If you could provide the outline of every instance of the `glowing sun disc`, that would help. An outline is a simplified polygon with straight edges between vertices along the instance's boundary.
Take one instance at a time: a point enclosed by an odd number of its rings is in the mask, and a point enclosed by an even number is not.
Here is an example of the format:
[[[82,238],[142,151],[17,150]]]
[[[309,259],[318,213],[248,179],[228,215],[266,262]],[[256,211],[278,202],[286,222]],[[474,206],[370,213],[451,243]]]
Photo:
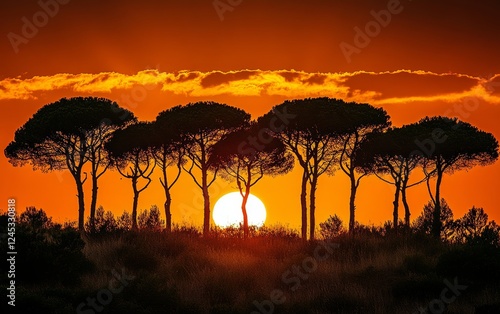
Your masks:
[[[243,214],[241,209],[242,199],[243,199],[239,192],[232,192],[223,196],[215,203],[212,216],[216,225],[223,228],[231,226],[238,226],[243,223]],[[262,201],[250,193],[246,206],[249,224],[249,226],[255,226],[259,227],[263,225],[266,219],[266,208]]]

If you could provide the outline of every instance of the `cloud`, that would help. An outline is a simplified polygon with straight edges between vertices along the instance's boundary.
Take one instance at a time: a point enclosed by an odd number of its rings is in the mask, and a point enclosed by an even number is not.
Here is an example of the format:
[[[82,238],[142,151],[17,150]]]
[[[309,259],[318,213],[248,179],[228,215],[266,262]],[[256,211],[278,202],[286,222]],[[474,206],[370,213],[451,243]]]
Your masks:
[[[432,96],[455,93],[469,90],[478,84],[478,79],[473,77],[454,74],[439,74],[424,72],[397,71],[391,72],[375,73],[371,72],[357,73],[349,78],[344,82],[353,90],[372,90],[380,93],[379,98],[393,98],[417,96]]]
[[[258,71],[241,70],[241,71],[222,72],[218,71],[212,72],[204,76],[201,81],[201,85],[203,88],[207,88],[230,83],[234,81],[238,81],[249,80],[253,76],[258,74]]]
[[[222,95],[245,96],[282,96],[290,98],[325,96],[339,98],[349,101],[366,102],[378,105],[393,103],[444,101],[455,101],[469,97],[479,97],[488,102],[500,104],[500,73],[487,78],[483,78],[457,73],[436,73],[424,71],[399,70],[395,71],[375,72],[362,71],[335,73],[311,73],[293,70],[266,71],[262,70],[245,70],[224,72],[220,71],[203,72],[197,71],[182,71],[174,73],[161,72],[157,70],[145,70],[132,75],[113,72],[72,74],[62,73],[50,76],[37,76],[30,78],[7,78],[0,81],[0,100],[25,99],[36,99],[40,94],[55,91],[67,91],[73,93],[110,93],[117,90],[127,90],[139,85],[158,88],[164,92],[195,97],[210,97]]]

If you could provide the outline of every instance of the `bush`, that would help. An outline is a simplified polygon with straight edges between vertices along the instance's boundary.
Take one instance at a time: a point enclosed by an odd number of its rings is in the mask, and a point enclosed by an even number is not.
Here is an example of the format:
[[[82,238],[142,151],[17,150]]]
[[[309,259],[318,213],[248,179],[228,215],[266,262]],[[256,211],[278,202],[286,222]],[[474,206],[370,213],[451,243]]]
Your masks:
[[[455,224],[453,218],[453,213],[449,206],[443,197],[441,200],[441,213],[440,218],[442,226],[441,233],[441,240],[449,240],[452,238],[455,231]],[[420,216],[418,216],[413,225],[413,228],[418,232],[426,234],[431,234],[432,227],[433,221],[433,214],[435,206],[432,200],[424,206],[423,211]]]
[[[118,225],[115,218],[113,213],[110,211],[105,211],[103,207],[99,206],[96,211],[94,221],[95,229],[93,233],[102,234],[114,232],[118,230]],[[85,226],[87,232],[92,232],[89,218]]]
[[[343,227],[343,223],[341,219],[335,214],[334,216],[329,216],[329,218],[324,222],[319,224],[320,228],[320,233],[323,238],[326,239],[338,237],[346,232],[345,228]]]
[[[472,207],[464,216],[455,222],[456,231],[455,234],[455,242],[461,243],[465,243],[473,245],[486,245],[496,247],[500,247],[500,227],[493,221],[488,222],[488,216],[482,208]]]
[[[47,216],[45,212],[41,209],[37,210],[35,207],[31,206],[26,208],[25,212],[21,213],[19,217],[19,223],[23,225],[24,227],[34,231],[35,230],[49,229],[54,226],[52,219]]]
[[[165,225],[165,221],[161,219],[161,215],[160,211],[156,205],[152,205],[149,211],[147,209],[141,212],[138,217],[138,225],[140,229],[146,229],[152,231],[161,231],[164,225]]]
[[[118,217],[116,221],[118,230],[123,231],[128,231],[132,229],[132,218],[129,212],[128,211],[124,211],[120,217]]]
[[[466,243],[470,245],[483,246],[489,246],[497,248],[500,248],[500,227],[493,220],[484,228],[479,236],[467,238]]]

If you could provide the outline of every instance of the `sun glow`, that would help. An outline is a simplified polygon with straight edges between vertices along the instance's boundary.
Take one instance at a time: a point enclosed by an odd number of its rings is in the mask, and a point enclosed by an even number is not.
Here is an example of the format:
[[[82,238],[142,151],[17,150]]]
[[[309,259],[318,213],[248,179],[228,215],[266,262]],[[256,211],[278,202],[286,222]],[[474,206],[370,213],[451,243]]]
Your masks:
[[[242,200],[243,199],[239,192],[232,192],[223,196],[215,203],[213,211],[213,219],[216,225],[223,228],[231,226],[238,226],[243,223],[243,216],[241,208]],[[250,194],[246,206],[248,216],[249,226],[255,226],[259,227],[263,225],[266,219],[266,208],[262,201],[254,195]]]

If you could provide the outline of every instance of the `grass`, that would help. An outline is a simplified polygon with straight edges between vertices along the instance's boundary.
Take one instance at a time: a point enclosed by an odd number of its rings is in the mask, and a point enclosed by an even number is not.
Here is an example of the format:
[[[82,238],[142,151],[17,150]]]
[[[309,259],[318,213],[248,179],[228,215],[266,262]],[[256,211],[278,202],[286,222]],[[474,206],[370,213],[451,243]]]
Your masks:
[[[333,240],[338,245],[324,261],[314,260],[315,252],[322,245],[318,242],[302,242],[292,231],[276,228],[245,240],[234,234],[229,235],[220,230],[205,239],[193,230],[178,230],[170,234],[155,232],[126,233],[105,235],[88,239],[83,248],[82,258],[87,259],[93,267],[81,269],[79,280],[69,284],[59,281],[54,282],[41,280],[20,285],[18,289],[18,304],[23,312],[54,313],[75,313],[77,307],[89,297],[96,297],[102,289],[107,288],[113,277],[112,270],[121,273],[122,269],[135,276],[119,293],[113,294],[111,302],[103,307],[102,313],[259,313],[255,303],[261,304],[270,313],[413,313],[438,298],[445,287],[444,279],[451,281],[455,278],[469,287],[447,307],[446,313],[473,313],[476,307],[500,302],[499,269],[500,259],[498,249],[482,248],[437,243],[427,238],[416,237],[402,238],[364,235],[355,238],[339,237]],[[271,306],[269,300],[274,290],[281,290],[285,299]],[[481,270],[473,271],[474,263],[481,266]],[[98,313],[86,306],[87,313]],[[301,276],[292,272],[301,269]]]

